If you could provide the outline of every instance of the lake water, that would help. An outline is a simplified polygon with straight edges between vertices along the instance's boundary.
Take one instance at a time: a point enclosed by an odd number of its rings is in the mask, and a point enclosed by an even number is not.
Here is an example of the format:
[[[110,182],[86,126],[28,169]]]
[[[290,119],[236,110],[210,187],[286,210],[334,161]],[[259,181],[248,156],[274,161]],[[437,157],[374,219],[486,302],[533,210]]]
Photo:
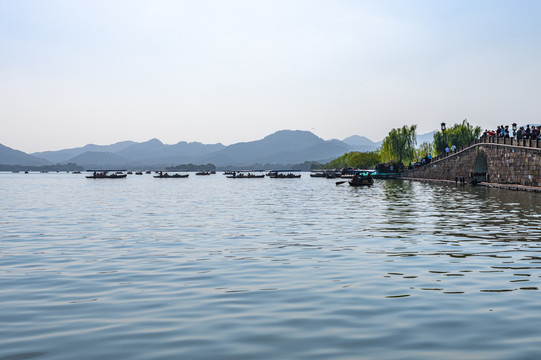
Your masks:
[[[115,180],[86,179],[83,174],[0,173],[0,360],[55,359],[539,359],[541,352],[541,194],[476,187],[379,180],[371,187],[356,188],[303,174],[302,179],[229,179],[220,174],[176,179],[156,179],[147,174]]]

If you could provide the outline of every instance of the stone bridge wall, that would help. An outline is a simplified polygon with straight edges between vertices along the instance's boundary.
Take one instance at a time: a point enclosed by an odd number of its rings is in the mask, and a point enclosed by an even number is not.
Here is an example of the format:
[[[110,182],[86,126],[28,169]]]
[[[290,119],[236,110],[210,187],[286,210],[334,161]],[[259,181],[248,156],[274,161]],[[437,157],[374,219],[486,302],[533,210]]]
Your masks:
[[[431,163],[402,173],[403,178],[445,180],[454,181],[462,177],[469,183],[475,178],[479,181],[502,184],[512,184],[541,187],[541,148],[537,148],[537,141],[534,147],[529,147],[483,142],[473,144],[447,156],[435,159]]]

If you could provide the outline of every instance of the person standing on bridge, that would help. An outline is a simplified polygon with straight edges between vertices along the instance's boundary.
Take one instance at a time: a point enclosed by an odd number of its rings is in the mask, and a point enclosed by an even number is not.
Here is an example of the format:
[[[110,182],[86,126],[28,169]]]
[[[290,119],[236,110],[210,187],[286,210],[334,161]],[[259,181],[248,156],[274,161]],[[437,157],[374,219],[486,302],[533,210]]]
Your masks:
[[[517,132],[516,136],[518,140],[520,140],[524,138],[524,127],[521,126]]]
[[[531,136],[532,140],[534,140],[538,139],[539,135],[539,127],[537,127],[534,125],[532,125],[531,128]]]

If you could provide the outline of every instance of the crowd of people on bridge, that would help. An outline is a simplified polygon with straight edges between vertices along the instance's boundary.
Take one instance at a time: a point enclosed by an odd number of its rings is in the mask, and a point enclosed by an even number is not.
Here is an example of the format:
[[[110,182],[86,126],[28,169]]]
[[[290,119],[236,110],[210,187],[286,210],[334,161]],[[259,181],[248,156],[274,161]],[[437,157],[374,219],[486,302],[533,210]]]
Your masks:
[[[512,124],[514,128],[510,129],[509,125],[498,125],[496,130],[486,130],[482,133],[481,138],[488,138],[492,137],[497,138],[514,138],[518,140],[526,139],[537,140],[541,140],[541,125],[529,125],[521,126],[517,128],[516,124]],[[431,154],[428,154],[418,162],[410,163],[408,167],[410,169],[421,166],[426,164],[430,164],[433,158]],[[441,155],[446,156],[457,151],[457,148],[454,144],[450,146],[447,146]]]
[[[482,135],[482,137],[493,137],[508,138],[512,137],[518,139],[541,139],[541,126],[531,125],[520,126],[518,129],[510,130],[508,125],[499,125],[496,130],[485,130]]]

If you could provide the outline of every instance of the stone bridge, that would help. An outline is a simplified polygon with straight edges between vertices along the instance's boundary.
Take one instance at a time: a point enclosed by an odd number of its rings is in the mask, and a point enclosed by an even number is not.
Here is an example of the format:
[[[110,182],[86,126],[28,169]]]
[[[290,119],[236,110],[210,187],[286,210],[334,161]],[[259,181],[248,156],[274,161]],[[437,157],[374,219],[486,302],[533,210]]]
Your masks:
[[[455,152],[432,159],[431,163],[406,171],[401,174],[403,178],[434,180],[443,180],[456,181],[462,178],[467,182],[482,182],[506,185],[510,184],[533,187],[541,187],[541,140],[520,140],[509,138],[481,138],[466,146],[458,149]]]

